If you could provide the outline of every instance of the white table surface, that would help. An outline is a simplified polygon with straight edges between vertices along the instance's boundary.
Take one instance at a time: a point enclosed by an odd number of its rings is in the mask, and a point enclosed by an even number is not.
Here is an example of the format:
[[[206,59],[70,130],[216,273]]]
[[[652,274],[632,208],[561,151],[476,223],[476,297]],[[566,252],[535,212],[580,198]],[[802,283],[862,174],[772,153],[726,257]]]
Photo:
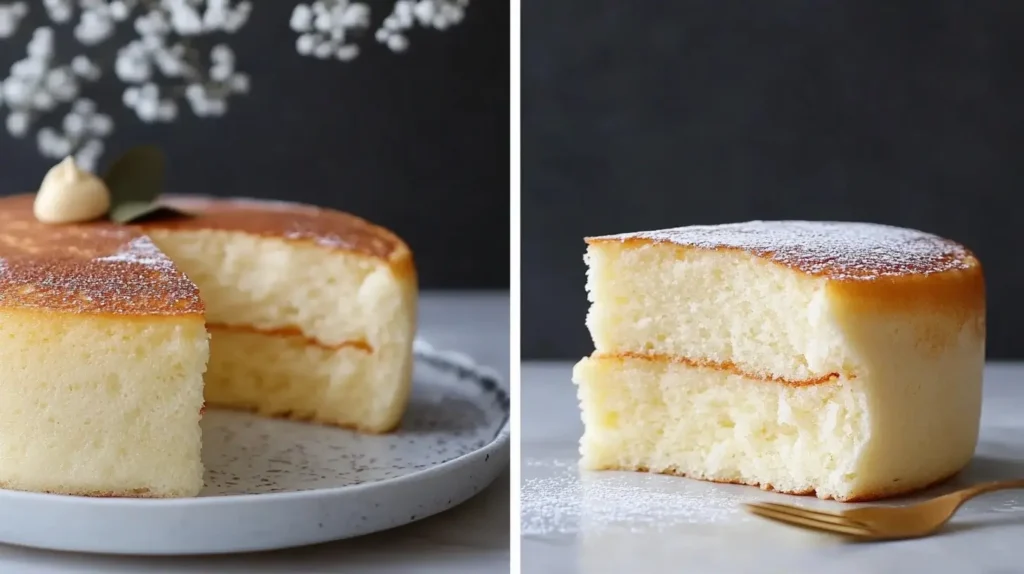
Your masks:
[[[208,574],[289,572],[302,573],[344,572],[348,574],[416,572],[454,574],[474,572],[508,572],[510,556],[509,543],[509,474],[507,470],[488,488],[464,504],[446,512],[397,529],[345,541],[283,551],[231,556],[147,558],[101,556],[51,552],[0,545],[0,574],[100,573],[204,573]],[[420,311],[420,336],[439,349],[459,350],[473,357],[478,363],[493,367],[507,378],[509,370],[509,297],[507,292],[480,293],[448,292],[423,294]]]
[[[991,493],[966,504],[943,534],[920,540],[854,544],[828,536],[772,523],[743,513],[737,506],[747,500],[774,500],[821,507],[839,507],[839,503],[768,493],[752,487],[713,484],[676,477],[624,472],[580,472],[577,468],[577,442],[582,430],[569,363],[528,363],[523,364],[521,389],[522,407],[522,571],[529,574],[586,572],[717,574],[746,573],[822,574],[941,573],[997,574],[1024,573],[1024,490]],[[954,482],[928,494],[984,480],[1024,477],[1024,364],[997,363],[987,367],[981,439],[974,461]]]

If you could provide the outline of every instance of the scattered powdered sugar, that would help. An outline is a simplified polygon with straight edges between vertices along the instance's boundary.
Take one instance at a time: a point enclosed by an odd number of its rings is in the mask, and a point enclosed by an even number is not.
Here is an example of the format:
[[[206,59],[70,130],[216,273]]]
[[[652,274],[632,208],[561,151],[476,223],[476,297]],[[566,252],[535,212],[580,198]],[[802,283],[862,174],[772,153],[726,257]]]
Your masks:
[[[321,247],[341,249],[351,249],[351,243],[336,234],[330,233],[325,233],[320,230],[309,228],[297,222],[292,222],[290,229],[283,234],[284,238],[290,240],[303,240],[312,241]]]
[[[869,279],[887,276],[936,273],[969,267],[970,251],[955,242],[920,231],[870,223],[814,221],[752,221],[732,224],[693,226],[591,238],[596,241],[613,240],[623,241],[640,239],[659,243],[663,242],[706,249],[732,248],[742,250],[815,275],[829,275],[839,279]]]
[[[272,199],[262,199],[243,197],[221,197],[204,194],[193,194],[183,195],[167,194],[164,198],[174,205],[184,208],[203,209],[215,204],[231,206],[248,209],[270,210],[271,209],[279,211],[315,210],[316,208],[296,202]]]
[[[992,511],[1000,513],[1024,513],[1024,502],[1019,498],[1012,498],[992,507]]]
[[[122,262],[164,269],[172,269],[173,265],[168,257],[162,253],[148,237],[142,236],[133,239],[115,254],[94,259],[95,261],[108,262]]]
[[[213,201],[219,201],[242,207],[261,209],[276,209],[282,211],[311,210],[315,209],[308,205],[295,202],[273,199],[260,199],[240,197],[234,197],[221,199],[213,196],[206,196]]]
[[[731,491],[747,488],[696,481],[675,477],[633,472],[580,472],[575,461],[548,461],[526,460],[521,492],[522,535],[527,536],[545,536],[577,533],[582,530],[593,532],[611,528],[626,528],[640,530],[675,528],[681,525],[702,525],[748,520],[739,511],[739,503],[745,499]]]

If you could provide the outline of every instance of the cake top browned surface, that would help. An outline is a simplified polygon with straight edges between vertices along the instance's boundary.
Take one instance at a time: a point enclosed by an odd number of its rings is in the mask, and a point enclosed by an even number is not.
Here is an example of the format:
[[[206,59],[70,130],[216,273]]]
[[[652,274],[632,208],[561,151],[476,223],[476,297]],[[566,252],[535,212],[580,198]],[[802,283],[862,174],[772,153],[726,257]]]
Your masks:
[[[41,309],[67,313],[96,313],[126,315],[178,315],[201,314],[204,309],[198,290],[149,239],[135,229],[106,222],[72,225],[49,225],[38,222],[33,215],[31,195],[0,199],[0,306]]]
[[[285,202],[235,198],[225,199],[194,196],[170,196],[164,202],[194,215],[193,217],[146,223],[144,227],[156,227],[164,229],[181,229],[239,231],[264,236],[313,243],[322,247],[367,255],[385,260],[407,254],[408,250],[404,243],[391,232],[354,215],[334,210]]]
[[[357,217],[337,211],[281,202],[235,199],[227,200],[187,196],[169,197],[166,202],[192,214],[188,217],[127,226],[104,221],[65,225],[50,225],[37,222],[32,211],[33,194],[0,198],[0,306],[38,308],[63,312],[104,313],[131,315],[185,315],[205,312],[197,289],[145,235],[145,229],[204,230],[238,231],[365,255],[411,268],[411,255],[404,243],[391,232]]]
[[[591,245],[611,241],[627,243],[668,243],[683,247],[713,250],[740,250],[809,274],[840,280],[867,280],[885,277],[934,274],[954,270],[965,270],[980,266],[971,252],[958,243],[924,232],[878,224],[816,221],[752,221],[741,223],[687,227],[586,238]]]

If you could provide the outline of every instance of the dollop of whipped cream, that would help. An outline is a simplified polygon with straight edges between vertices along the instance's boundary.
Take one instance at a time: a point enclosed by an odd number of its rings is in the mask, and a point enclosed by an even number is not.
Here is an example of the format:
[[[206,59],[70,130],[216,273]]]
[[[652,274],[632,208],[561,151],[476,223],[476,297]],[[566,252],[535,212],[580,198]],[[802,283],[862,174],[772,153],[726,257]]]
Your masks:
[[[78,167],[73,158],[69,156],[48,171],[41,184],[34,202],[34,215],[40,222],[53,224],[85,222],[99,218],[109,210],[111,201],[109,189],[102,180],[93,174]]]

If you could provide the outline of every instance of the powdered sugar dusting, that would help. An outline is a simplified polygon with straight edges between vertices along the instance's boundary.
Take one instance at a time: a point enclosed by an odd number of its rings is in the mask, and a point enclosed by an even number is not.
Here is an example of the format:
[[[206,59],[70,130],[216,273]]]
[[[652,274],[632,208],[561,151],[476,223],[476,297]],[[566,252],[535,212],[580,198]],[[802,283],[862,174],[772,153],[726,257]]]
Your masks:
[[[316,230],[307,228],[298,223],[293,223],[291,229],[283,234],[284,238],[290,240],[305,240],[312,241],[319,246],[334,249],[352,249],[352,244],[336,234],[319,232]]]
[[[878,224],[818,221],[752,221],[741,223],[685,227],[591,238],[590,241],[616,240],[620,241],[641,240],[707,249],[739,249],[813,275],[826,275],[836,279],[871,279],[880,277],[938,273],[958,269],[968,269],[972,264],[972,256],[966,248],[952,241],[920,231]]]
[[[592,532],[609,528],[626,526],[642,530],[669,528],[690,524],[697,525],[744,521],[748,518],[739,512],[739,503],[744,499],[731,492],[740,487],[708,483],[652,474],[627,472],[579,472],[576,461],[552,461],[526,460],[524,466],[531,467],[522,484],[521,497],[522,535],[545,536],[555,534],[573,534],[584,528]]]
[[[115,254],[94,259],[100,262],[121,262],[140,265],[167,270],[173,269],[173,265],[169,258],[160,251],[148,237],[142,236],[131,240]]]
[[[71,225],[47,225],[36,220],[32,210],[33,195],[0,198],[0,261],[4,262],[0,277],[0,306],[11,308],[31,308],[63,313],[129,314],[135,316],[170,315],[178,316],[200,314],[205,311],[197,287],[160,252],[150,239],[133,228],[103,221]]]

